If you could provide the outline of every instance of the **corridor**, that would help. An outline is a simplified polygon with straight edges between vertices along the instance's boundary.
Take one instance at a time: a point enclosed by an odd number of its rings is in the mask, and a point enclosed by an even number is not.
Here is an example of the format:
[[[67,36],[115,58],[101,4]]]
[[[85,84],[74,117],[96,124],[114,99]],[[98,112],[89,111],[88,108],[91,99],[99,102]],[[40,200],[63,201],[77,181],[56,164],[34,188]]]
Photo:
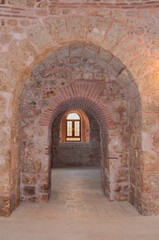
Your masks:
[[[100,188],[100,169],[96,168],[67,168],[65,169],[54,169],[52,173],[52,193],[49,203],[42,203],[38,204],[32,203],[24,203],[8,218],[0,217],[0,240],[27,240],[31,239],[36,240],[135,240],[157,240],[159,237],[159,231],[158,227],[159,221],[159,217],[145,217],[140,215],[130,203],[126,202],[110,202],[103,194]]]
[[[138,216],[139,214],[132,205],[126,202],[110,202],[104,195],[101,189],[101,183],[100,168],[89,168],[78,168],[54,169],[52,175],[52,194],[50,202],[54,207],[57,216],[68,216],[68,217],[72,216],[76,218],[82,217],[83,218],[88,218],[88,216],[91,218],[101,217],[120,216]]]

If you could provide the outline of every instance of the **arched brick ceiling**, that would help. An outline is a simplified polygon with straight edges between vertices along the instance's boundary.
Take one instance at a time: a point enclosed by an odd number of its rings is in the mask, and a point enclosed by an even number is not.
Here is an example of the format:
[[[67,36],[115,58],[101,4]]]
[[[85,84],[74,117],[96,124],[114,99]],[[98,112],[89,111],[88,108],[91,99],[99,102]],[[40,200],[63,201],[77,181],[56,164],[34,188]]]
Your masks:
[[[73,97],[75,98],[70,98],[64,101],[61,101],[54,109],[54,107],[46,109],[42,116],[40,120],[40,125],[43,126],[50,125],[51,128],[52,123],[57,116],[66,111],[70,109],[82,109],[83,111],[91,113],[96,119],[100,126],[102,131],[105,133],[106,133],[108,129],[107,128],[111,126],[113,123],[111,116],[109,113],[100,102],[96,102],[88,98],[84,97]],[[49,120],[52,119],[52,121]]]

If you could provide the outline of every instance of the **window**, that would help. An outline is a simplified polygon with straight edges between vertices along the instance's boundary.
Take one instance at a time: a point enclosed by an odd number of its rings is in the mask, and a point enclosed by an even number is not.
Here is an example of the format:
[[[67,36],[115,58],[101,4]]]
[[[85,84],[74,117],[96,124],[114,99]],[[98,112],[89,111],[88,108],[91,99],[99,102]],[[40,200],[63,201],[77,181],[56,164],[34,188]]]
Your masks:
[[[63,115],[60,122],[60,142],[89,142],[90,140],[90,126],[88,117],[84,111],[80,109],[71,109],[67,111],[63,114]]]
[[[66,141],[74,142],[78,142],[81,141],[81,121],[80,116],[76,113],[72,113],[68,114],[66,122]]]

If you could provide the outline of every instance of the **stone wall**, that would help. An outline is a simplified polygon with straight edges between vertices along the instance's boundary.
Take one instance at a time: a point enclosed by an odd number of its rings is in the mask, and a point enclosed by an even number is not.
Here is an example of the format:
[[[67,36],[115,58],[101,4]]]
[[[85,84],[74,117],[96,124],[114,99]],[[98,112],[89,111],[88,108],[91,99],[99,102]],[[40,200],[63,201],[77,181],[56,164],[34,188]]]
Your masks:
[[[0,127],[1,131],[0,140],[0,214],[7,216],[18,206],[21,198],[35,200],[39,199],[46,201],[49,195],[49,143],[48,128],[56,114],[55,110],[60,114],[59,107],[57,111],[58,104],[67,103],[70,98],[80,98],[78,105],[87,105],[87,109],[99,119],[100,127],[103,131],[102,142],[102,163],[103,189],[110,199],[125,199],[129,197],[130,202],[143,214],[159,214],[159,191],[158,187],[159,165],[159,133],[158,129],[159,119],[159,46],[159,10],[158,1],[114,1],[82,1],[81,5],[72,1],[60,1],[56,2],[50,1],[0,0],[0,7],[0,91]],[[102,93],[95,94],[101,81],[105,83]],[[41,153],[37,146],[43,143]],[[71,92],[74,83],[76,94]],[[53,68],[49,77],[49,66]],[[79,86],[83,80],[88,82]],[[77,103],[75,99],[69,105]],[[24,192],[20,192],[20,185]],[[42,70],[47,66],[47,71]],[[92,88],[92,83],[97,85]],[[87,101],[82,98],[87,96]],[[108,142],[105,141],[107,135]]]
[[[101,157],[100,150],[100,130],[97,122],[91,115],[87,113],[87,116],[89,116],[90,126],[90,138],[89,142],[75,142],[77,143],[69,142],[60,142],[60,124],[62,116],[56,117],[58,118],[54,121],[53,128],[53,155],[52,164],[53,168],[60,167],[92,166],[100,166]]]

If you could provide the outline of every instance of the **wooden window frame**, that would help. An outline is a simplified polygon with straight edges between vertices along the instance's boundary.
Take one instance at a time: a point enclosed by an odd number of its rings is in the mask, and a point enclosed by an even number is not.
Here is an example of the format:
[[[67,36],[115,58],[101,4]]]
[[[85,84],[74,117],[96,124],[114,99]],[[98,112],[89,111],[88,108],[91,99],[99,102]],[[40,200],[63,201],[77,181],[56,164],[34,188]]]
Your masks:
[[[66,142],[81,142],[81,119],[77,120],[75,119],[73,120],[66,120],[66,138]],[[68,136],[67,133],[67,124],[68,126],[67,122],[72,122],[72,136]],[[75,136],[75,122],[79,122],[79,136]],[[71,141],[67,140],[69,138],[73,139],[80,138],[79,140],[73,140]]]

